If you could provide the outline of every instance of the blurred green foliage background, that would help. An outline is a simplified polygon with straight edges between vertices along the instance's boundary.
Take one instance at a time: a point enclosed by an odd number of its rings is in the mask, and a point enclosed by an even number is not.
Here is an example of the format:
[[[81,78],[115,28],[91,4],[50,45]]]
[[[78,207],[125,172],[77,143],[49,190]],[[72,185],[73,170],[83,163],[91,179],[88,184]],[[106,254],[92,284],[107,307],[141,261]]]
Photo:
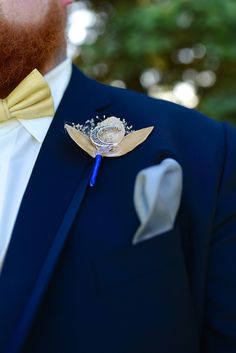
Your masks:
[[[90,37],[80,46],[78,54],[75,58],[76,64],[91,77],[103,82],[144,92],[153,96],[171,100],[197,109],[214,118],[236,122],[236,0],[131,0],[107,1],[96,0],[84,2],[85,6],[97,16],[90,29]]]

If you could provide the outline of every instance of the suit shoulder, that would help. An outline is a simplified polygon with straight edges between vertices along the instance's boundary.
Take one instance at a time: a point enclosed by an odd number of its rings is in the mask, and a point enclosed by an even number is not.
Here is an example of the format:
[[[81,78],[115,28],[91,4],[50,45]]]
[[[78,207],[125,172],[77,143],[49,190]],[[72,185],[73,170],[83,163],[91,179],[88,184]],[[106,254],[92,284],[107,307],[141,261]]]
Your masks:
[[[97,83],[109,98],[113,106],[117,110],[126,115],[124,118],[131,116],[136,121],[140,124],[148,123],[154,125],[164,125],[173,131],[180,130],[184,131],[189,130],[187,131],[193,130],[202,134],[206,133],[214,134],[222,133],[222,124],[213,119],[206,116],[196,110],[187,108],[183,106],[167,101],[150,97],[144,94],[127,89],[113,87],[99,83]]]
[[[155,130],[173,140],[182,141],[191,145],[195,143],[199,145],[199,140],[206,142],[209,146],[209,136],[212,143],[222,140],[222,123],[216,121],[211,118],[205,116],[196,110],[187,108],[177,104],[163,100],[150,97],[144,94],[127,89],[113,87],[99,82],[86,76],[78,70],[75,71],[80,74],[76,78],[84,88],[86,86],[90,96],[98,97],[106,102],[106,108],[104,112],[106,116],[113,115],[126,120],[129,125],[133,125],[136,130],[146,126],[153,126],[158,128]]]

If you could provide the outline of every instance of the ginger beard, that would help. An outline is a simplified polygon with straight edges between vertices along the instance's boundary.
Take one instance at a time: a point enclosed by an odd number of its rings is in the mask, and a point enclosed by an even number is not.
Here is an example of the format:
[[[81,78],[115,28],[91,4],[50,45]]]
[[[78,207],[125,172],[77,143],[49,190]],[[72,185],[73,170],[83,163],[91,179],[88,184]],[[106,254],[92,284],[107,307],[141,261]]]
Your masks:
[[[0,14],[0,98],[5,98],[31,71],[36,68],[43,74],[50,63],[55,64],[61,60],[65,52],[66,44],[65,36],[66,14],[64,10],[57,2],[51,4],[44,19],[39,23],[35,23],[24,25],[15,23],[11,23]]]

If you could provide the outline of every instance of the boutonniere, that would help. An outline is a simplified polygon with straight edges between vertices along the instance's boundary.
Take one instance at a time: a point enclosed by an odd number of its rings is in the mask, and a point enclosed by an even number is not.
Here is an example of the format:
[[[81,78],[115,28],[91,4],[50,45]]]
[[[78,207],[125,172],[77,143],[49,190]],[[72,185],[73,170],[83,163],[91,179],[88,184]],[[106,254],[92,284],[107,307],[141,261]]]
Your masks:
[[[95,159],[94,167],[90,181],[90,185],[92,188],[95,184],[98,173],[101,163],[103,157],[120,157],[132,151],[139,145],[144,142],[152,131],[154,127],[148,127],[135,131],[132,126],[128,126],[126,121],[116,117],[105,117],[101,121],[97,116],[96,120],[94,119],[87,120],[84,125],[78,124],[65,124],[65,128],[69,135],[75,143],[92,157]]]

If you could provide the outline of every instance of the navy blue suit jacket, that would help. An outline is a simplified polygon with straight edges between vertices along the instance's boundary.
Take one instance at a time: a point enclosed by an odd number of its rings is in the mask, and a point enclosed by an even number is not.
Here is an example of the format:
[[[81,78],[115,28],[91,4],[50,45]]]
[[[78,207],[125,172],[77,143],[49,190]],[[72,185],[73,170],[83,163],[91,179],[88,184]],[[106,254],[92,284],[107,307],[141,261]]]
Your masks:
[[[227,124],[217,123],[192,110],[125,90],[108,87],[87,78],[74,68],[71,81],[44,142],[22,202],[0,280],[0,353],[129,353],[236,353],[236,134],[234,129]],[[133,247],[132,240],[139,223],[133,204],[133,192],[136,175],[142,169],[159,163],[170,156],[179,162],[183,170],[183,191],[180,209],[173,230]],[[155,129],[146,142],[141,145],[131,153],[119,158],[104,159],[96,187],[92,190],[88,185],[93,163],[93,159],[75,145],[64,131],[64,122],[82,123],[98,115],[123,117],[137,129],[153,125]]]

